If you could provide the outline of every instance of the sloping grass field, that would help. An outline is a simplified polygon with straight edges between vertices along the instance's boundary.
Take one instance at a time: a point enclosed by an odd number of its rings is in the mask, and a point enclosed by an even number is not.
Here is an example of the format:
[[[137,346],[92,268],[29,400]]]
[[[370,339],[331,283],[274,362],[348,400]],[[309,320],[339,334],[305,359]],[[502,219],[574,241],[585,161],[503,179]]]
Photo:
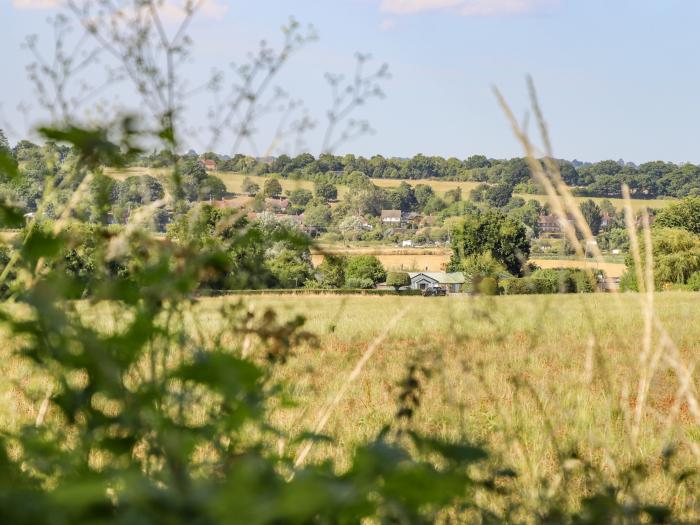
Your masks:
[[[402,182],[406,182],[413,186],[424,184],[430,185],[438,195],[443,196],[445,192],[460,187],[462,191],[462,199],[469,200],[469,192],[480,183],[474,182],[444,181],[428,179],[423,180],[371,179],[377,186],[390,188],[397,186]],[[166,172],[161,169],[137,168],[131,168],[124,170],[105,169],[106,174],[118,179],[123,179],[131,175],[148,174],[158,177],[163,176]],[[230,172],[212,172],[212,174],[222,179],[228,191],[240,194],[243,180],[247,177],[243,174]],[[645,207],[656,208],[662,208],[672,203],[673,199],[632,199],[632,206],[636,211]],[[302,188],[313,190],[313,183],[305,180],[293,180],[279,178],[280,182],[284,191]],[[514,194],[528,200],[537,200],[543,204],[547,201],[546,195]],[[248,176],[262,188],[266,177]],[[623,199],[609,199],[616,208],[623,209]],[[341,185],[338,189],[339,198],[343,198],[348,189]],[[602,198],[593,198],[594,201],[599,202],[603,200]],[[583,197],[576,197],[580,201],[588,199]]]

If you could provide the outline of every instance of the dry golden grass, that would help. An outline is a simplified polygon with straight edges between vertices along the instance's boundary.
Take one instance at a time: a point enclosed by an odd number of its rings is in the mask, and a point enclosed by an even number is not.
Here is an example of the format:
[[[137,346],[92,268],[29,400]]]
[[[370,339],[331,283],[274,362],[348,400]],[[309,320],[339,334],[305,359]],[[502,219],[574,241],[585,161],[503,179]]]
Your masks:
[[[419,248],[403,249],[383,247],[378,248],[366,247],[357,248],[349,247],[324,246],[317,250],[312,250],[312,262],[316,267],[322,262],[325,254],[353,256],[360,255],[373,255],[378,258],[387,271],[444,271],[451,257],[451,250],[444,248]],[[626,265],[621,263],[599,262],[593,259],[546,259],[532,258],[531,262],[542,268],[590,268],[594,270],[603,270],[608,277],[620,277],[626,271]]]
[[[411,249],[381,248],[348,248],[326,247],[319,250],[312,250],[312,263],[315,267],[322,263],[325,254],[352,256],[361,255],[373,255],[378,258],[386,270],[391,271],[444,271],[450,259],[451,251],[444,249],[423,249],[419,248]]]
[[[585,458],[608,469],[620,468],[639,457],[657,458],[668,443],[680,443],[681,456],[691,463],[693,443],[700,435],[674,375],[661,367],[651,380],[635,447],[630,446],[630,430],[636,405],[635,386],[639,376],[639,341],[645,325],[636,295],[589,294],[562,296],[523,296],[488,298],[450,297],[445,298],[346,296],[269,296],[245,299],[258,311],[269,306],[285,317],[300,313],[307,317],[307,328],[320,335],[320,348],[300,348],[288,365],[280,369],[278,377],[287,383],[299,406],[275,412],[274,420],[284,428],[295,432],[313,429],[327,404],[342,387],[348,390],[329,415],[323,431],[336,439],[332,444],[316,444],[309,454],[309,462],[331,458],[346,466],[350,450],[375,434],[394,417],[399,383],[410,363],[418,362],[432,368],[433,376],[425,385],[415,423],[421,430],[443,438],[469,437],[487,443],[521,473],[522,490],[529,490],[539,478],[553,479],[557,467],[550,436],[562,450],[575,446]],[[660,320],[674,334],[683,360],[694,363],[700,356],[700,293],[663,293],[655,297]],[[378,347],[353,383],[347,386],[347,378],[373,341],[402,309],[408,310]],[[647,490],[660,494],[671,489],[652,480]],[[217,302],[235,299],[213,299],[203,302],[203,309]],[[212,316],[210,327],[215,331],[217,321]],[[550,425],[555,435],[546,435]],[[700,387],[694,379],[690,388]]]

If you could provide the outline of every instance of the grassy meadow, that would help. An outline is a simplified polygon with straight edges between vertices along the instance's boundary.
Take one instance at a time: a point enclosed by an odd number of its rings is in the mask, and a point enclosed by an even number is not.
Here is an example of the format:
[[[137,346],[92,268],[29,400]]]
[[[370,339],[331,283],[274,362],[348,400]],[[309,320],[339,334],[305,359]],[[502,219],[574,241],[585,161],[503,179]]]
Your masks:
[[[283,317],[302,313],[307,318],[307,328],[320,336],[319,347],[301,347],[278,375],[287,385],[298,406],[276,410],[275,419],[284,429],[300,431],[312,429],[323,406],[339,390],[369,345],[388,327],[388,333],[350,389],[333,411],[324,432],[335,438],[333,444],[317,443],[311,452],[310,462],[331,458],[346,466],[350,448],[373,436],[396,414],[399,383],[412,362],[432,370],[422,385],[421,404],[416,416],[416,426],[432,435],[448,438],[467,437],[488,444],[521,474],[522,491],[534,491],[539,479],[557,480],[555,454],[575,446],[583,458],[613,471],[633,462],[638,456],[659,457],[667,444],[678,443],[682,460],[695,465],[700,432],[685,400],[678,397],[679,381],[662,361],[652,380],[637,440],[633,442],[631,427],[635,407],[643,324],[637,294],[589,294],[561,296],[522,296],[487,298],[449,298],[342,296],[269,296],[244,299],[258,313],[270,306]],[[691,366],[700,358],[700,293],[658,293],[655,299],[658,315],[680,350],[679,359]],[[658,495],[672,489],[651,479],[646,489]],[[221,301],[237,301],[233,298],[204,300],[201,307],[206,309]],[[692,496],[668,492],[669,500]],[[216,330],[217,321],[213,314],[209,319],[211,329]]]
[[[306,461],[313,463],[333,458],[340,470],[349,464],[351,448],[373,438],[396,415],[401,383],[413,363],[429,372],[420,376],[420,403],[413,420],[416,429],[444,439],[464,438],[488,446],[501,461],[519,473],[514,489],[536,507],[539,493],[562,479],[558,455],[575,449],[581,460],[591,462],[611,475],[640,459],[659,458],[669,444],[677,445],[679,461],[688,466],[698,465],[700,432],[686,398],[679,395],[679,380],[662,359],[652,379],[636,439],[633,434],[643,323],[638,294],[586,294],[578,295],[431,298],[386,296],[272,296],[211,298],[199,300],[199,337],[214,337],[222,328],[219,305],[242,302],[258,317],[271,307],[283,321],[301,313],[306,319],[305,328],[318,336],[318,344],[298,346],[291,358],[275,372],[293,402],[271,406],[273,423],[295,435],[314,428],[324,407],[345,385],[349,388],[334,407],[321,433],[333,437],[333,442],[315,442]],[[0,386],[0,426],[9,430],[37,418],[43,398],[50,392],[42,376],[27,362],[9,356],[8,345],[3,345],[0,372],[5,379]],[[654,297],[659,319],[680,349],[677,358],[692,368],[700,356],[700,293],[666,292]],[[639,489],[685,509],[697,504],[697,492],[677,491],[665,477],[653,473]],[[372,346],[376,349],[354,381],[347,382],[352,370]],[[275,447],[297,455],[302,445],[279,439]],[[102,304],[85,312],[99,322]],[[571,497],[576,499],[587,492],[583,483]],[[245,341],[229,341],[234,348]],[[255,343],[248,354],[255,357]],[[700,387],[695,379],[690,390]]]
[[[438,196],[443,196],[445,192],[460,187],[462,191],[463,198],[468,200],[470,191],[480,183],[474,182],[445,181],[429,179],[405,181],[398,179],[371,179],[377,186],[389,188],[397,186],[402,182],[406,182],[413,186],[420,184],[426,184],[432,187]],[[108,175],[121,180],[131,175],[148,174],[158,177],[163,175],[165,171],[161,169],[139,168],[131,168],[124,170],[105,169]],[[233,193],[240,193],[243,181],[248,175],[230,172],[212,172],[223,181],[229,191]],[[673,199],[632,199],[632,206],[635,211],[646,207],[655,208],[662,208],[672,203]],[[313,190],[313,183],[305,180],[295,180],[279,178],[280,182],[284,191],[302,188]],[[546,203],[548,198],[544,195],[514,194],[528,200],[537,200],[542,204]],[[623,209],[623,199],[609,199],[617,209]],[[262,187],[266,177],[248,176],[256,182]],[[339,199],[343,198],[347,191],[346,186],[338,186]],[[588,200],[584,197],[576,197],[578,201]],[[598,203],[605,199],[599,198],[592,198]]]

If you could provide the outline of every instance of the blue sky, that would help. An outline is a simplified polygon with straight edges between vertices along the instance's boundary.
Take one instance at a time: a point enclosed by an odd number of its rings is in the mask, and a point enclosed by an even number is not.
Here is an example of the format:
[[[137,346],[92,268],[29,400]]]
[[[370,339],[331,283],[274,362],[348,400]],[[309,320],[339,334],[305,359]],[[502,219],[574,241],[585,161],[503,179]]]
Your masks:
[[[222,67],[253,49],[260,38],[279,41],[279,28],[290,15],[315,26],[320,38],[294,57],[278,81],[305,102],[320,125],[307,141],[312,154],[320,150],[322,122],[331,98],[323,77],[325,72],[351,72],[355,51],[368,52],[391,67],[392,78],[385,84],[386,98],[362,108],[355,116],[369,119],[377,133],[343,145],[339,153],[394,156],[409,156],[419,153],[461,157],[477,154],[500,158],[522,154],[490,89],[495,84],[504,94],[519,117],[527,110],[525,74],[534,76],[558,157],[593,161],[610,158],[640,162],[657,159],[700,163],[700,3],[694,0],[259,0],[243,2],[232,0],[207,0],[207,8],[191,30],[197,44],[192,73],[204,75],[214,66]],[[0,7],[0,66],[6,74],[0,92],[2,117],[20,134],[26,125],[15,109],[20,101],[32,105],[32,91],[23,69],[30,56],[19,48],[25,34],[46,32],[46,19],[60,0],[2,0]],[[207,101],[196,101],[193,119],[206,112]],[[262,122],[263,136],[271,125]]]

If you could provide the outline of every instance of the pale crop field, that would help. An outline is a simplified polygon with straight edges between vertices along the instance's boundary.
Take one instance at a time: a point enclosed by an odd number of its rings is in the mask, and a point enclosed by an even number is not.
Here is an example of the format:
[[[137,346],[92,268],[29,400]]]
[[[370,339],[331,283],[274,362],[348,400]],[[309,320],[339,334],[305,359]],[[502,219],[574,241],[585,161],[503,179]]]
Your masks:
[[[457,296],[444,298],[351,296],[268,296],[242,299],[258,313],[270,307],[286,318],[298,313],[306,316],[308,329],[320,336],[318,347],[302,347],[278,374],[287,384],[297,407],[276,410],[274,421],[295,432],[313,429],[322,408],[344,385],[360,357],[388,326],[388,333],[332,414],[323,431],[336,441],[314,445],[310,461],[332,458],[346,466],[350,449],[377,434],[396,414],[400,382],[412,362],[430,369],[430,377],[421,378],[421,402],[414,423],[425,432],[448,439],[464,437],[487,444],[519,472],[522,491],[531,491],[539,479],[555,480],[555,446],[564,451],[575,445],[582,458],[611,469],[624,467],[639,457],[658,458],[668,443],[678,444],[679,452],[690,467],[699,463],[690,451],[700,434],[685,399],[678,397],[678,379],[662,363],[652,380],[637,442],[631,446],[630,428],[636,401],[642,321],[637,294],[585,294],[575,295],[478,298]],[[700,358],[700,293],[658,293],[655,299],[660,320],[676,341],[682,362],[693,364]],[[644,489],[674,498],[670,488],[652,478]],[[236,299],[209,299],[203,306]]]
[[[318,266],[323,262],[324,254],[351,256],[364,255],[372,255],[378,258],[386,270],[391,271],[444,271],[450,259],[451,251],[442,249],[423,249],[419,248],[411,249],[381,248],[353,248],[323,247],[319,249],[312,249],[311,257],[313,266]]]
[[[319,249],[312,249],[312,265],[317,266],[323,262],[324,254],[343,255],[347,256],[370,255],[377,257],[387,271],[444,271],[449,263],[452,251],[447,249],[423,248],[400,249],[396,248],[373,248],[369,247],[361,248],[326,246]],[[535,264],[541,268],[590,268],[594,270],[603,270],[608,277],[621,277],[626,270],[626,265],[621,263],[605,262],[600,263],[593,259],[578,260],[574,259],[545,259],[533,258],[528,261]]]

